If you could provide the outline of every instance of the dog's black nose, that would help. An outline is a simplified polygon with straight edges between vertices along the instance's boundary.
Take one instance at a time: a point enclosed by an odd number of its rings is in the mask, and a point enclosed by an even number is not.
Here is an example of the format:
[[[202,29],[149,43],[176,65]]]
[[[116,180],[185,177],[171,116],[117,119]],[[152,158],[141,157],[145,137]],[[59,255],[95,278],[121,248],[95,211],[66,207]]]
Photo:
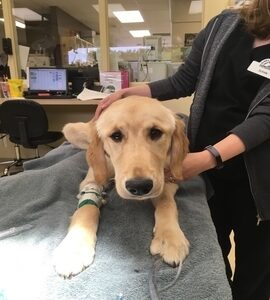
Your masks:
[[[143,178],[138,178],[134,179],[126,181],[126,185],[125,183],[126,188],[132,195],[139,196],[145,195],[149,193],[153,187],[153,182],[151,179]]]

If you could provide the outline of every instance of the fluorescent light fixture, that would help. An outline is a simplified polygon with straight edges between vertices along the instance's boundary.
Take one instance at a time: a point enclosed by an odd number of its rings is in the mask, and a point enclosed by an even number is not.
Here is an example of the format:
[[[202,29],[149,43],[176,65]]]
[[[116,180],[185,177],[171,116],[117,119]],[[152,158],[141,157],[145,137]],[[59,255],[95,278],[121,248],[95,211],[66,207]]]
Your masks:
[[[121,46],[123,47],[119,46],[121,47],[110,47],[111,52],[112,51],[119,52],[135,52],[141,50],[151,50],[151,46]]]
[[[111,18],[115,18],[115,15],[112,13],[115,11],[123,11],[125,10],[123,6],[120,4],[108,4],[108,17]],[[97,3],[96,5],[92,5],[94,9],[98,12],[99,12],[99,6]]]
[[[20,21],[15,20],[15,25],[20,28],[25,29],[26,27],[25,23],[24,23]],[[0,21],[4,22],[4,18],[0,18]]]
[[[26,27],[25,23],[24,23],[20,21],[15,20],[15,25],[20,28],[25,29]]]
[[[114,14],[121,23],[139,23],[144,22],[144,20],[140,12],[141,11],[135,10],[131,10],[133,11],[115,11],[113,12]]]
[[[29,21],[40,21],[42,20],[42,16],[34,11],[27,8],[13,8],[12,11],[14,16],[22,20]]]
[[[141,50],[151,50],[151,46],[124,46],[120,47],[109,47],[110,51],[121,52],[128,52],[133,51],[135,52]],[[90,52],[93,52],[100,51],[100,48],[94,47],[90,47],[92,48],[88,48],[89,53]],[[69,51],[73,51],[75,50],[71,50]]]
[[[189,10],[189,14],[197,14],[202,13],[202,0],[192,0],[190,6]]]
[[[135,38],[138,38],[146,36],[150,36],[151,35],[149,30],[131,30],[129,31],[131,35]]]

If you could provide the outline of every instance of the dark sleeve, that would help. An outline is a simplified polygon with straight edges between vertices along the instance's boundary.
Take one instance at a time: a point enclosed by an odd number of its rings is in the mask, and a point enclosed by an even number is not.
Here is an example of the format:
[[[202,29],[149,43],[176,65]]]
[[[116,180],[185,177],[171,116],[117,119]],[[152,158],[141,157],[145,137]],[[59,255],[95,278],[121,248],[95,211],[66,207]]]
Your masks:
[[[264,99],[262,103],[255,108],[250,116],[243,122],[231,130],[230,132],[238,136],[243,142],[245,146],[247,151],[257,146],[270,139],[270,95]]]
[[[189,96],[194,93],[197,83],[200,72],[201,66],[201,60],[203,53],[204,48],[207,37],[216,17],[210,21],[207,25],[197,36],[193,43],[191,51],[189,55],[183,64],[179,68],[177,72],[172,76],[168,78],[161,80],[149,83],[150,88],[152,97],[161,100],[166,100]]]

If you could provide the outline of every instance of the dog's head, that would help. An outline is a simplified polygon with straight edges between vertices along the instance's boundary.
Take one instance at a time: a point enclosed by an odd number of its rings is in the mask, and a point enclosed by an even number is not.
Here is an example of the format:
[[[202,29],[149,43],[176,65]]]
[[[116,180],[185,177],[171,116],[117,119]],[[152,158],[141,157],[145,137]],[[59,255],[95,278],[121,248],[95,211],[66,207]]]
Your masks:
[[[93,169],[95,179],[99,184],[103,184],[107,181],[109,176],[108,171],[108,163],[111,163],[114,170],[116,186],[117,191],[122,198],[131,199],[144,199],[156,197],[160,195],[164,186],[164,169],[168,167],[174,177],[181,180],[182,178],[182,172],[181,168],[182,162],[188,150],[188,143],[184,131],[184,123],[179,119],[168,109],[162,105],[159,101],[144,97],[132,96],[117,101],[112,104],[104,111],[96,122],[91,121],[87,123],[71,123],[66,125],[63,131],[67,139],[72,143],[83,149],[87,149],[87,157],[89,164]]]

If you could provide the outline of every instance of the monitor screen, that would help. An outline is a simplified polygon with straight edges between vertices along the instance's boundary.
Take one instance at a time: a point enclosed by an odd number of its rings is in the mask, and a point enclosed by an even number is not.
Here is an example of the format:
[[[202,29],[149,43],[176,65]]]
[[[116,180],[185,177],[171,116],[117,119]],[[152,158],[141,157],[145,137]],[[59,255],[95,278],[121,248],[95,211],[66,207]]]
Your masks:
[[[67,73],[65,68],[29,68],[29,91],[43,91],[62,92],[66,92],[67,90]]]

